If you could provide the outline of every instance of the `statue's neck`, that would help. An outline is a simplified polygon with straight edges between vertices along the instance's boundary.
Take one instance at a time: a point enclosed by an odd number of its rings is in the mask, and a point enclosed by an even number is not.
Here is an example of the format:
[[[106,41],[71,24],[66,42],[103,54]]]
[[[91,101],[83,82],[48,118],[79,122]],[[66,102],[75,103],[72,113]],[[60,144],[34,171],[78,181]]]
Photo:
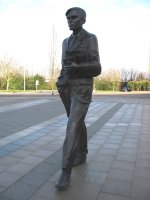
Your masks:
[[[82,29],[82,27],[80,27],[74,30],[73,31],[73,35],[77,35]]]

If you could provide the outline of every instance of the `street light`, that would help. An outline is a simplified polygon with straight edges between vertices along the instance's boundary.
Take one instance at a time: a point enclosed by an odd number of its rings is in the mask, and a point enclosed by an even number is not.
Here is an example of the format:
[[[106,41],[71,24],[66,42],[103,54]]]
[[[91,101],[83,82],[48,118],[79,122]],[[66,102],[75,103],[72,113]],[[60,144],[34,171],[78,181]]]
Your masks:
[[[26,78],[25,67],[24,68],[24,92],[26,89]]]

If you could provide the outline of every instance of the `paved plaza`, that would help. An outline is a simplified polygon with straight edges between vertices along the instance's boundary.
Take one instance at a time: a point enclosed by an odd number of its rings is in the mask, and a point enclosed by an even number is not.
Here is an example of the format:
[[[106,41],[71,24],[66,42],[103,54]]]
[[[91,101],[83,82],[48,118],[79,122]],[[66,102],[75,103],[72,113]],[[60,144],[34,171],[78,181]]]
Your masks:
[[[71,186],[65,191],[57,191],[54,186],[60,174],[61,170],[62,145],[64,140],[67,121],[67,117],[63,106],[58,96],[44,95],[1,95],[0,98],[0,200],[95,200],[150,200],[150,94],[132,94],[124,93],[120,95],[94,95],[86,119],[86,123],[88,131],[88,150],[87,163],[73,168]]]

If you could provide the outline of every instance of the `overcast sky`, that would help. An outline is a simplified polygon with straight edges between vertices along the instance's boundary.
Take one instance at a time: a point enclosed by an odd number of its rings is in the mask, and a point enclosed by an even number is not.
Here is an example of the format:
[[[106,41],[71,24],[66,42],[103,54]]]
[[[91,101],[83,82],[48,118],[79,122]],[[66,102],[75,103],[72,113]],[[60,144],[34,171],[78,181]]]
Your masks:
[[[71,33],[68,28],[65,16],[65,13],[68,8],[76,6],[81,7],[87,11],[87,20],[84,28],[88,31],[97,35],[102,67],[104,71],[110,68],[125,68],[129,69],[131,68],[147,72],[149,64],[150,32],[150,0],[0,0],[0,59],[5,55],[13,57],[16,62],[24,66],[34,72],[45,72],[49,65],[49,60],[52,35],[52,28],[54,24],[57,35],[58,59],[58,64],[60,63],[61,57],[61,48],[62,40],[70,35]]]

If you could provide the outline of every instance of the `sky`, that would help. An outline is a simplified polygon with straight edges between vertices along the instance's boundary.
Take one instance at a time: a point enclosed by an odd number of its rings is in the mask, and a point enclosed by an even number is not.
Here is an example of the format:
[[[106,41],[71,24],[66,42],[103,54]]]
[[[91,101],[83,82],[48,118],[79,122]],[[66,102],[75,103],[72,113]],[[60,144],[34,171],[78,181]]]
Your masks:
[[[87,31],[95,34],[98,38],[100,58],[103,71],[113,68],[122,69],[122,68],[131,69],[147,72],[149,66],[150,44],[150,0],[0,0],[0,59],[5,56],[13,58],[17,63],[33,73],[46,73],[50,65],[50,58],[52,34],[53,27],[55,28],[57,53],[57,63],[61,68],[61,47],[63,39],[70,36],[71,32],[68,27],[65,15],[66,10],[71,7],[77,6],[85,9],[87,16],[86,23],[84,27]]]

